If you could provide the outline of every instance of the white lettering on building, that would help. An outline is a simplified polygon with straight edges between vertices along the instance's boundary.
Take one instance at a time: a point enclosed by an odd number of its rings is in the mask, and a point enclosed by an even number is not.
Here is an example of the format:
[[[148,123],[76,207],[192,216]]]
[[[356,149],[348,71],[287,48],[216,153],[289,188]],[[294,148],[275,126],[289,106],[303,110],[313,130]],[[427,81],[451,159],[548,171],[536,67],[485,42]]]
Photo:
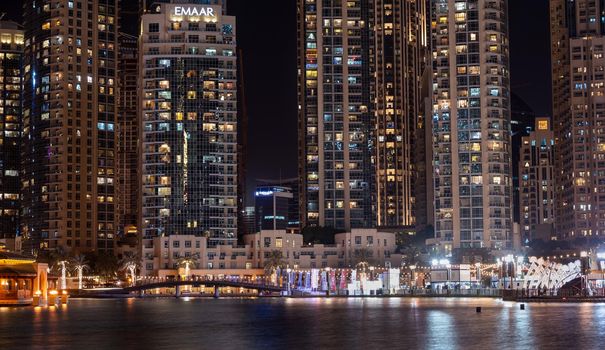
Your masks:
[[[215,17],[214,9],[210,7],[190,7],[176,6],[174,9],[174,15],[181,16],[204,16]]]

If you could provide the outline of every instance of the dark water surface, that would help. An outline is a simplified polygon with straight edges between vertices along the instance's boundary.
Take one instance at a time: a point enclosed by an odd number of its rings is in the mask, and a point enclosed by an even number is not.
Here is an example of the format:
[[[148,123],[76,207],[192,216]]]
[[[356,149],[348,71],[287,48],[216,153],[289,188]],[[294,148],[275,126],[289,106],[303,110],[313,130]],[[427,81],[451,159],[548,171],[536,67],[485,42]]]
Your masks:
[[[490,299],[367,298],[363,299],[262,299],[250,300],[228,299],[140,299],[118,300],[71,300],[68,306],[45,308],[0,308],[0,349],[254,349],[383,349],[388,348],[435,349],[605,349],[605,304],[526,304],[526,310],[519,310],[519,304]],[[476,313],[475,306],[482,306],[482,313]]]

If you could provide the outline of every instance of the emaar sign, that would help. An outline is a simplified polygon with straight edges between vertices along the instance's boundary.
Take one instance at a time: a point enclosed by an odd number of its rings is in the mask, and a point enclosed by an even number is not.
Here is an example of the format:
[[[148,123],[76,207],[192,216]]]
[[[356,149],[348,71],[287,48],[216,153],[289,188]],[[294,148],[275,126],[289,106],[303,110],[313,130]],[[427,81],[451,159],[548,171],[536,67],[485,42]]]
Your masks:
[[[195,7],[176,6],[174,9],[174,15],[179,16],[202,16],[215,17],[214,9],[210,7]]]

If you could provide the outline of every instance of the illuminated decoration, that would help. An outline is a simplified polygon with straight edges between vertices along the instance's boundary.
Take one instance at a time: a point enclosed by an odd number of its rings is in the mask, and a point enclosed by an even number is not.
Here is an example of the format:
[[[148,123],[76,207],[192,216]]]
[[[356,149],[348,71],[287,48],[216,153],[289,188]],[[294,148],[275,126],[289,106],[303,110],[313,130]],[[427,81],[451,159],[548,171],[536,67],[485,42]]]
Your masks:
[[[274,192],[272,191],[256,191],[255,194],[256,197],[268,196],[272,196]]]
[[[83,255],[76,255],[72,260],[71,262],[78,275],[78,289],[82,289],[83,287],[83,271],[89,268]]]
[[[275,216],[269,215],[271,216],[264,216],[264,219],[269,220],[274,220],[272,219],[281,220],[285,220],[285,217],[283,216]]]
[[[64,260],[62,261],[57,262],[61,269],[60,287],[63,291],[64,290],[67,288],[66,283],[66,274],[67,266],[66,266],[68,262]]]
[[[174,9],[174,15],[179,16],[201,16],[216,17],[215,13],[213,8],[209,7],[193,7],[175,6]]]
[[[566,265],[546,260],[542,258],[530,257],[529,260],[530,266],[524,281],[524,288],[529,289],[545,289],[557,291],[567,283],[577,278],[581,277],[581,262],[577,260]]]

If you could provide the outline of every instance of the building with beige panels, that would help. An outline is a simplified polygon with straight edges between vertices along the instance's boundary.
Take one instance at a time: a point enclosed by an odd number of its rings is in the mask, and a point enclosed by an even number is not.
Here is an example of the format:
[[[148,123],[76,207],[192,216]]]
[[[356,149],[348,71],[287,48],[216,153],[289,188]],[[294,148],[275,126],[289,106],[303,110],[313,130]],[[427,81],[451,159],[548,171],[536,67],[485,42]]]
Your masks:
[[[261,274],[267,260],[272,252],[277,250],[282,252],[283,261],[287,267],[296,268],[353,267],[357,262],[356,251],[364,250],[364,254],[371,265],[382,266],[389,264],[393,266],[401,266],[402,255],[396,253],[395,234],[386,232],[379,232],[374,229],[355,229],[350,232],[335,235],[335,244],[329,245],[318,244],[312,245],[305,245],[301,234],[288,233],[284,230],[269,230],[244,236],[245,245],[239,246],[218,245],[208,247],[207,238],[190,235],[174,235],[154,238],[153,251],[144,258],[148,262],[143,271],[149,271],[148,275],[163,277],[183,273],[178,261],[183,257],[193,257],[197,264],[189,270],[191,275],[223,274],[244,276]]]

